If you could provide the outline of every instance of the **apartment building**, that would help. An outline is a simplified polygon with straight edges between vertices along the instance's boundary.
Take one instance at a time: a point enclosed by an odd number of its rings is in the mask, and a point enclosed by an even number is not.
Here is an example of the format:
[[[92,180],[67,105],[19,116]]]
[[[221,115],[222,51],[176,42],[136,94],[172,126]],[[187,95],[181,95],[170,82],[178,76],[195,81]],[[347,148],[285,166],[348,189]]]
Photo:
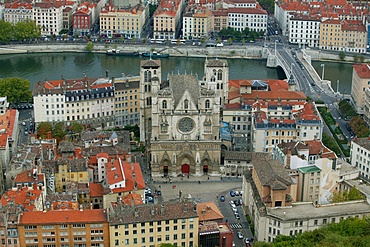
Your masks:
[[[305,101],[306,97],[303,92],[295,91],[295,84],[293,80],[288,81],[280,80],[229,80],[228,102],[225,106],[223,113],[223,121],[228,122],[232,127],[233,136],[235,140],[239,138],[246,140],[242,147],[238,147],[238,150],[245,149],[249,151],[253,150],[257,152],[267,151],[271,151],[273,147],[283,141],[287,142],[295,140],[313,140],[314,138],[321,139],[322,133],[322,122],[315,106]]]
[[[115,109],[116,126],[135,125],[139,125],[140,117],[140,107],[139,103],[140,91],[140,76],[124,76],[119,78],[115,78],[114,82],[115,92]]]
[[[289,43],[294,44],[298,44],[299,46],[314,47],[318,47],[319,45],[320,30],[321,16],[317,15],[312,15],[306,14],[306,15],[295,13],[289,18]]]
[[[101,34],[105,34],[109,37],[116,35],[122,35],[127,38],[141,38],[144,27],[149,17],[149,5],[143,6],[141,3],[132,7],[125,7],[119,8],[109,5],[102,9],[99,16],[100,20],[100,30]]]
[[[356,138],[352,140],[351,145],[351,156],[350,154],[351,165],[356,167],[359,171],[360,173],[360,177],[364,178],[365,179],[370,180],[370,171],[369,173],[370,165],[370,142],[369,138]]]
[[[196,209],[196,205],[191,202],[166,202],[160,205],[156,204],[148,205],[140,205],[128,207],[121,203],[117,203],[113,206],[109,208],[110,232],[110,246],[144,246],[153,247],[165,243],[170,243],[177,246],[190,247],[198,246],[198,214]]]
[[[218,32],[223,29],[227,29],[228,25],[228,10],[226,9],[220,9],[216,10],[213,10],[212,12],[213,24],[213,28],[214,32]]]
[[[236,244],[233,241],[234,237],[234,233],[232,228],[227,224],[229,223],[222,222],[224,223],[220,223],[213,221],[206,221],[208,222],[204,222],[199,225],[199,246],[210,246],[231,247]]]
[[[59,2],[50,2],[40,3],[38,2],[33,4],[32,12],[33,16],[33,20],[35,21],[37,26],[41,27],[41,35],[47,35],[49,36],[54,35],[58,35],[63,28],[63,4]]]
[[[319,48],[321,49],[341,51],[350,52],[362,53],[366,53],[367,37],[367,31],[365,25],[363,25],[361,21],[353,20],[328,19],[320,23],[320,35]]]
[[[183,25],[182,36],[189,39],[199,39],[205,37],[209,37],[212,31],[213,31],[212,26],[212,13],[211,11],[199,10],[195,10],[191,8],[188,8],[186,12],[183,16]]]
[[[350,217],[367,217],[370,213],[370,204],[366,201],[360,201],[329,204],[319,207],[315,204],[311,202],[296,202],[297,188],[290,176],[291,170],[282,169],[281,165],[278,161],[270,159],[269,154],[265,153],[265,157],[259,159],[253,160],[254,168],[252,172],[246,171],[243,178],[243,201],[248,213],[251,217],[252,221],[255,226],[255,240],[260,241],[273,242],[278,235],[285,235],[290,236],[297,235],[305,231],[311,231],[330,223],[334,223]],[[311,179],[311,172],[317,180],[319,169],[311,167],[303,172]]]
[[[79,246],[109,246],[109,224],[107,220],[106,210],[96,209],[78,210],[59,210],[41,211],[23,212],[18,225],[19,239],[20,246],[43,246],[56,247]]]
[[[177,30],[181,28],[180,25],[183,12],[184,4],[184,0],[173,0],[175,1],[164,0],[159,3],[159,5],[153,15],[154,19],[154,23],[153,38],[158,39],[167,39],[169,40],[177,38],[176,35]]]
[[[355,106],[356,110],[359,114],[363,114],[366,116],[370,115],[369,114],[369,107],[366,107],[366,93],[370,88],[370,67],[368,64],[365,63],[361,64],[354,64],[353,67],[351,92],[351,96]]]
[[[33,94],[35,114],[35,121],[36,125],[41,122],[53,122],[64,121],[69,125],[73,120],[86,126],[102,128],[114,126],[115,122],[114,109],[114,88],[111,81],[106,78],[92,79],[85,77],[83,79],[67,80],[66,79],[49,81],[35,83]]]
[[[229,8],[228,11],[228,27],[234,28],[237,31],[242,31],[246,28],[248,28],[252,31],[261,32],[265,33],[267,29],[267,20],[268,16],[267,11],[261,8],[239,8],[235,7],[237,8]]]
[[[90,33],[91,28],[94,23],[96,18],[95,16],[95,12],[96,4],[87,2],[82,2],[73,13],[72,16],[73,31],[74,35],[85,36],[89,35]]]
[[[33,20],[33,16],[32,11],[33,4],[19,1],[15,1],[15,2],[4,3],[3,7],[4,21],[14,24],[15,24],[21,21]]]
[[[365,122],[368,127],[370,126],[370,88],[369,88],[365,90],[365,96],[364,105],[364,109],[363,114],[364,112],[363,118]]]
[[[69,29],[72,28],[72,22],[73,24],[72,19],[73,9],[71,7],[67,7],[63,9],[63,29],[67,30],[71,30]]]
[[[74,158],[72,159],[61,159],[55,160],[54,175],[55,187],[55,191],[60,193],[65,192],[72,190],[73,183],[89,183],[89,178],[87,168],[87,160],[84,158]]]

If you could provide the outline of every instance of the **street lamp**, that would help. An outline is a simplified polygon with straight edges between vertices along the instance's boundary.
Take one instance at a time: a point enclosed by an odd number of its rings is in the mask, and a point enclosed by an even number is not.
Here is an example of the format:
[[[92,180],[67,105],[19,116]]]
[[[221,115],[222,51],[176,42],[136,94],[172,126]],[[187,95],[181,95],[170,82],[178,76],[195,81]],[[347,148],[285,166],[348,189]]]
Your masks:
[[[324,79],[325,65],[326,64],[321,64],[322,70],[322,76],[321,80],[323,81]]]
[[[275,40],[275,57],[277,54],[277,46],[278,40]]]

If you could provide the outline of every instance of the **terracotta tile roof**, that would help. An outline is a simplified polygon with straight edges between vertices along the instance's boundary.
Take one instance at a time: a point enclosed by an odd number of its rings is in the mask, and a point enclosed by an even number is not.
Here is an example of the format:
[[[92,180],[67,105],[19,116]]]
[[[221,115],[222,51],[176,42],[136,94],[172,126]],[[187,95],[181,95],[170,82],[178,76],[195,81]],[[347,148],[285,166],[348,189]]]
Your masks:
[[[359,78],[364,78],[362,79],[370,78],[370,66],[368,64],[364,63],[360,64],[355,64],[354,63],[353,68],[356,72]]]
[[[14,109],[8,109],[4,114],[0,116],[0,130],[4,131],[0,134],[0,148],[5,148],[7,145],[9,136],[10,137],[15,138],[14,134],[16,134],[17,133],[13,133],[16,122],[16,118],[18,117],[18,111]]]
[[[102,185],[97,183],[89,182],[90,196],[91,197],[102,197],[103,195],[103,189]]]
[[[66,201],[55,201],[51,203],[50,211],[51,210],[78,210],[78,202]]]
[[[119,225],[136,223],[143,222],[151,222],[167,220],[175,219],[177,220],[189,218],[198,218],[198,214],[196,208],[194,211],[194,206],[193,202],[164,202],[162,205],[156,204],[149,205],[149,204],[138,205],[134,207],[128,207],[124,204],[118,205],[111,210],[110,217],[110,225]]]
[[[37,178],[34,178],[33,173],[33,171],[24,171],[16,176],[14,180],[15,183],[39,183],[44,182],[44,174],[37,174]]]
[[[5,3],[4,6],[5,9],[20,9],[20,8],[32,10],[33,4],[31,3],[25,3],[17,1],[18,2]]]
[[[297,115],[299,120],[320,120],[320,118],[315,108],[311,103],[305,102],[304,107],[298,111]]]
[[[131,193],[127,195],[122,197],[122,202],[126,205],[131,206],[132,204],[133,201],[134,203],[134,205],[139,205],[143,204],[143,201],[141,195],[136,193]]]
[[[226,109],[230,110],[234,110],[232,109],[236,110],[240,110],[241,104],[239,103],[233,103],[231,104],[227,104],[225,105]]]
[[[214,202],[202,202],[197,204],[197,210],[199,217],[199,221],[205,221],[222,220],[224,217]]]
[[[105,210],[99,209],[88,209],[86,210],[62,210],[48,211],[44,212],[42,211],[24,212],[20,219],[20,225],[31,225],[31,224],[35,225],[58,224],[63,224],[84,223],[88,224],[95,223],[102,223],[107,222],[107,218]]]
[[[41,194],[41,190],[36,189],[30,190],[27,188],[22,188],[22,190],[18,190],[12,191],[14,190],[5,191],[1,198],[1,205],[4,206],[8,204],[9,203],[11,203],[15,205],[22,205],[26,211],[31,211],[35,210],[35,207],[34,202],[39,198]]]
[[[279,98],[282,100],[305,100],[306,98],[304,92],[292,91],[252,91],[252,93],[248,94],[242,94],[242,98],[245,99],[257,99],[271,100],[275,100]]]
[[[361,21],[353,20],[344,20],[342,24],[342,31],[351,31],[362,32],[366,32],[366,28],[365,25],[363,25]]]

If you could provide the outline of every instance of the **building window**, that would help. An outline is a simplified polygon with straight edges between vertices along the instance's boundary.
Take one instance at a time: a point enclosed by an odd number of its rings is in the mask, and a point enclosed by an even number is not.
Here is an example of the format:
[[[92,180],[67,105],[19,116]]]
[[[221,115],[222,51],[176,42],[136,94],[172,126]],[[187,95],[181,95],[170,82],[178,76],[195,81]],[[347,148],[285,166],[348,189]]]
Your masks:
[[[167,102],[168,101],[164,100],[162,102],[162,107],[163,109],[167,109]]]
[[[205,108],[208,109],[210,108],[210,100],[206,100],[205,103]]]

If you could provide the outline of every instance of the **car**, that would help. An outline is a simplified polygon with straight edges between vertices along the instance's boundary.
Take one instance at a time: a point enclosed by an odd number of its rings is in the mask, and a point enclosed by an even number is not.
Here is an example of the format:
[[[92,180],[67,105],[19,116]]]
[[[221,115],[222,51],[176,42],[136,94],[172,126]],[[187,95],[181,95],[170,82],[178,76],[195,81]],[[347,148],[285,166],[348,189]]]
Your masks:
[[[239,195],[242,196],[243,195],[243,191],[239,191]]]
[[[24,122],[21,123],[23,124],[21,125],[26,126],[26,123]]]
[[[148,197],[146,198],[147,202],[155,203],[154,202],[154,198],[152,197]]]
[[[144,191],[146,193],[151,193],[151,189],[149,188],[145,188]]]
[[[235,197],[236,196],[234,191],[232,190],[231,189],[230,194],[231,197]]]
[[[217,42],[216,47],[223,47],[225,45],[222,43],[218,43]]]
[[[239,239],[243,239],[244,237],[242,232],[238,232],[237,235]]]
[[[250,241],[248,237],[245,238],[245,243],[248,244],[250,243]]]
[[[239,200],[235,200],[234,202],[235,206],[239,206],[240,205]]]
[[[311,83],[311,86],[315,86],[315,83]]]
[[[235,217],[238,221],[240,218],[239,214],[235,214]]]
[[[29,134],[28,131],[25,131],[25,135],[28,135]]]
[[[235,191],[235,196],[239,196],[239,191]]]
[[[224,202],[225,201],[225,197],[223,196],[221,196],[220,199],[221,202]]]
[[[161,191],[157,190],[156,193],[157,195],[161,196]]]
[[[231,207],[235,206],[234,201],[231,201],[229,202],[230,206],[233,206]]]
[[[24,131],[28,131],[28,128],[27,127],[23,128],[26,130]]]
[[[239,199],[239,204],[242,205],[243,204],[243,200],[241,199]]]

